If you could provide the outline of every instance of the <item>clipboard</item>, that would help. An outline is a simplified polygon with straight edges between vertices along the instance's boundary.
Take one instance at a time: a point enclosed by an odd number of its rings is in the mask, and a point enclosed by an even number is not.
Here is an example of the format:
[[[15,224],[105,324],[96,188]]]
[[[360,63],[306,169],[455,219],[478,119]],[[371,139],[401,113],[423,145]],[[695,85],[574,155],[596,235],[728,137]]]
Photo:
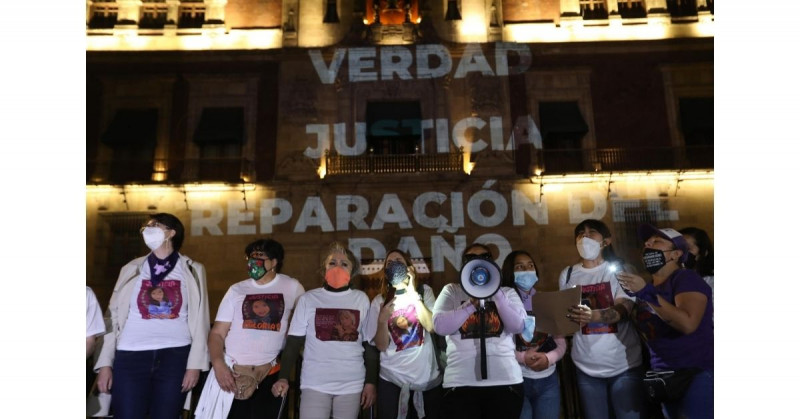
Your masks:
[[[532,298],[533,315],[535,316],[535,330],[553,335],[567,336],[576,333],[580,328],[579,324],[568,319],[566,316],[570,307],[580,304],[581,298],[581,288],[576,286],[575,287],[553,292],[537,292]]]

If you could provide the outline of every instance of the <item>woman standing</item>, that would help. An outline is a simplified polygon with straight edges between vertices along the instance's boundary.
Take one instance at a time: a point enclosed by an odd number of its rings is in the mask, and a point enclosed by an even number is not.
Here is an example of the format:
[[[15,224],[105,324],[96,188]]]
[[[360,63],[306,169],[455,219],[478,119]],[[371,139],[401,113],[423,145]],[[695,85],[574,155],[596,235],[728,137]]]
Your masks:
[[[437,333],[446,337],[447,345],[447,364],[443,379],[442,412],[447,412],[448,417],[468,419],[518,418],[521,412],[523,397],[522,375],[515,356],[514,334],[523,332],[526,315],[518,294],[508,287],[502,287],[485,302],[485,353],[487,377],[482,379],[480,363],[479,324],[478,301],[468,295],[459,282],[447,284],[437,298],[433,314],[434,328]],[[491,250],[483,244],[475,243],[466,248],[462,256],[464,263],[477,258],[492,261]]]
[[[179,253],[184,237],[184,227],[178,218],[170,213],[154,214],[141,230],[145,243],[152,251],[149,255],[135,259],[122,268],[109,303],[112,323],[111,332],[104,337],[102,349],[95,367],[98,371],[98,391],[105,393],[113,392],[112,407],[115,418],[142,418],[149,414],[149,418],[175,418],[181,411],[186,393],[196,385],[201,371],[209,369],[209,359],[206,342],[209,330],[209,312],[204,266]],[[168,313],[152,314],[149,310],[150,292],[160,288],[164,300],[172,303]]]
[[[642,379],[643,375],[641,345],[635,330],[628,320],[635,301],[621,289],[615,274],[624,267],[613,251],[610,230],[601,220],[587,219],[578,224],[574,231],[575,243],[582,262],[563,269],[559,279],[560,290],[577,286],[582,287],[582,304],[572,307],[566,317],[580,324],[581,328],[573,337],[571,356],[576,366],[578,392],[584,416],[588,419],[623,418],[641,418],[643,409]]]
[[[714,270],[713,253],[711,240],[706,231],[695,227],[689,227],[679,230],[688,244],[688,252],[684,265],[686,268],[695,270],[711,288],[712,292],[712,302],[714,293]]]
[[[365,330],[366,337],[373,340],[380,353],[380,373],[377,391],[377,402],[378,416],[384,418],[438,418],[441,393],[441,377],[435,357],[433,338],[431,334],[433,330],[432,310],[436,301],[432,290],[428,285],[417,286],[416,270],[405,252],[396,249],[389,252],[384,263],[384,275],[381,281],[380,293],[372,301],[368,317],[370,321]]]
[[[561,396],[558,375],[556,371],[556,362],[562,358],[566,349],[566,342],[563,336],[554,336],[533,330],[534,322],[526,323],[526,330],[515,336],[516,350],[516,358],[522,369],[524,392],[527,403],[523,403],[521,419],[546,419],[559,417]],[[536,291],[533,286],[538,282],[538,270],[531,255],[525,251],[517,250],[510,253],[506,258],[502,267],[502,285],[514,289],[520,297],[529,316],[533,316],[532,298]]]
[[[300,401],[300,418],[357,418],[361,406],[366,409],[371,407],[375,400],[377,375],[377,350],[366,342],[364,327],[368,321],[369,300],[365,293],[351,288],[350,281],[359,271],[359,264],[350,250],[338,243],[333,243],[323,263],[325,286],[307,292],[298,299],[282,358],[283,366],[278,379],[271,389],[275,396],[285,396],[289,388],[288,380],[295,364],[300,348],[304,348],[300,386],[302,393]]]
[[[713,377],[714,361],[713,306],[710,288],[695,271],[681,268],[688,255],[688,244],[680,233],[672,229],[658,229],[650,225],[642,225],[639,229],[639,238],[644,241],[643,262],[653,279],[652,284],[637,275],[626,273],[619,274],[620,285],[636,296],[636,309],[635,322],[646,343],[650,353],[651,369],[658,371],[669,370],[691,378],[681,390],[666,382],[680,396],[676,399],[662,401],[662,410],[666,418],[687,418],[698,419],[713,418]]]

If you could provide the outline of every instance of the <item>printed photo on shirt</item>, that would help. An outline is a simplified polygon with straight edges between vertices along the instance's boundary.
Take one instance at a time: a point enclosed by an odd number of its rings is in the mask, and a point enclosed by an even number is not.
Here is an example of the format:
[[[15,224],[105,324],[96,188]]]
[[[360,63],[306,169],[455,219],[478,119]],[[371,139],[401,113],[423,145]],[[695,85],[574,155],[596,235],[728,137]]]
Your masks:
[[[520,334],[516,334],[515,337],[516,350],[522,352],[532,348],[537,352],[546,353],[556,348],[556,346],[552,336],[544,332],[535,331],[531,341],[526,341]]]
[[[285,307],[283,294],[254,294],[246,295],[243,301],[242,306],[243,329],[250,329],[274,331],[281,331],[281,320],[283,317]]]
[[[395,310],[389,320],[389,329],[391,337],[396,346],[396,351],[400,351],[408,348],[421,346],[423,342],[423,336],[422,327],[418,319],[416,311],[416,306],[413,304],[403,309]]]
[[[182,300],[180,289],[180,281],[176,280],[163,280],[156,286],[152,286],[151,280],[143,280],[140,290],[137,297],[137,305],[140,313],[143,319],[173,319],[179,317]]]
[[[360,311],[351,309],[329,309],[317,308],[315,315],[315,324],[316,336],[319,340],[326,341],[357,341],[359,336]]]
[[[582,285],[582,300],[588,300],[590,309],[594,310],[610,308],[614,305],[614,298],[611,291],[611,285],[608,281],[595,284],[587,285]],[[617,324],[597,323],[588,323],[581,328],[583,335],[594,334],[617,333]]]
[[[484,325],[484,337],[488,338],[493,337],[499,337],[503,330],[503,324],[493,300],[485,302]],[[479,314],[477,310],[469,316],[459,329],[462,339],[480,339],[479,326]]]

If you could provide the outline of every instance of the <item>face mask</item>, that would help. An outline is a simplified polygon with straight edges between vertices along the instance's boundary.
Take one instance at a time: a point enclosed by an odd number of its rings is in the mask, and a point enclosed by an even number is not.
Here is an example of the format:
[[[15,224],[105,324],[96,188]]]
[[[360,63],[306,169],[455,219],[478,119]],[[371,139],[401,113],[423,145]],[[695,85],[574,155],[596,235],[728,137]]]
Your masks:
[[[145,227],[142,233],[145,244],[152,250],[155,250],[161,246],[166,240],[166,236],[165,231],[158,227]]]
[[[654,274],[666,265],[667,261],[663,251],[655,249],[646,248],[643,252],[643,262],[646,269],[649,273]]]
[[[535,271],[518,271],[514,273],[514,281],[517,286],[525,291],[529,291],[535,285],[538,280],[537,275]]]
[[[248,258],[248,271],[249,275],[252,279],[257,280],[264,276],[267,271],[265,267],[265,262],[263,259],[253,258]]]
[[[595,260],[599,255],[602,248],[601,243],[587,237],[583,237],[577,241],[576,246],[579,253],[582,259],[587,260]]]
[[[408,275],[408,270],[407,266],[403,263],[399,261],[391,261],[386,264],[385,270],[385,274],[386,280],[390,283],[392,287],[395,287],[406,279]]]
[[[345,286],[349,283],[350,279],[350,274],[348,271],[341,267],[336,266],[328,270],[325,275],[325,280],[328,285],[332,288],[336,289],[341,288]]]
[[[684,266],[688,269],[694,269],[696,266],[696,255],[692,254],[693,253],[688,253],[686,261],[684,262]]]

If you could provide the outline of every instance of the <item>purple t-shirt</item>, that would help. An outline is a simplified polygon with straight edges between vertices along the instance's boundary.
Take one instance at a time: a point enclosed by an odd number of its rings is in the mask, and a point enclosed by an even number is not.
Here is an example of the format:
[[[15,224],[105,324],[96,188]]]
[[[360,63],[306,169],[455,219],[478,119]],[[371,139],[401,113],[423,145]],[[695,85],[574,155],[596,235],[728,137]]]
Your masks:
[[[663,370],[698,367],[707,370],[713,370],[714,363],[713,306],[710,287],[695,271],[686,269],[679,269],[661,284],[655,287],[658,294],[672,304],[675,305],[675,295],[686,292],[698,292],[704,294],[708,300],[703,317],[697,329],[689,334],[684,334],[666,324],[645,301],[637,299],[634,318],[636,326],[643,340],[647,345],[651,358],[651,368],[655,370]]]

